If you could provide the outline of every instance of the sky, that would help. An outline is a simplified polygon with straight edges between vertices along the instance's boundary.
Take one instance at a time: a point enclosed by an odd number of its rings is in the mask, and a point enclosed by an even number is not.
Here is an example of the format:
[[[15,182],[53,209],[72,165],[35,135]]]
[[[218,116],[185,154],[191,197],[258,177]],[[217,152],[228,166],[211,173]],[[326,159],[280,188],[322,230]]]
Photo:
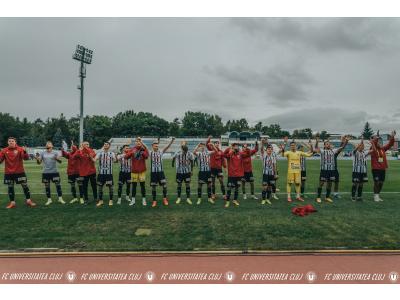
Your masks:
[[[77,115],[79,111],[78,62],[71,59],[77,43],[94,50],[93,63],[87,67],[87,77],[85,81],[85,114],[113,115],[129,109],[154,113],[170,121],[190,110],[218,114],[223,120],[245,118],[252,124],[261,121],[265,124],[278,123],[287,130],[309,127],[316,131],[325,130],[334,133],[360,133],[367,120],[375,130],[387,131],[400,128],[400,19],[392,18],[154,18],[0,18],[0,97],[1,111],[30,119],[54,117],[62,113],[68,117]]]

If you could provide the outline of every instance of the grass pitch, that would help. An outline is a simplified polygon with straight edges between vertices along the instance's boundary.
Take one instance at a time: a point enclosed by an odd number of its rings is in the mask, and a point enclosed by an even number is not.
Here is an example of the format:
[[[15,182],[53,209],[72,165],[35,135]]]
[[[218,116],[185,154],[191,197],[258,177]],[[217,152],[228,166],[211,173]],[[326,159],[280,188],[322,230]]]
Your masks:
[[[168,182],[170,206],[166,207],[160,205],[156,208],[142,206],[139,186],[136,206],[130,208],[125,200],[121,206],[97,208],[93,206],[69,205],[62,205],[55,202],[49,207],[44,206],[46,199],[41,181],[41,167],[32,161],[25,163],[26,170],[33,200],[37,202],[39,206],[33,209],[23,206],[23,196],[20,187],[16,185],[17,199],[17,208],[13,210],[5,210],[7,203],[6,186],[0,187],[0,250],[17,250],[27,248],[58,248],[67,251],[162,251],[203,250],[309,250],[332,249],[400,249],[399,177],[400,161],[391,161],[382,196],[384,202],[375,203],[372,199],[372,179],[364,186],[364,202],[350,202],[351,178],[351,161],[339,161],[341,198],[332,204],[326,203],[318,204],[314,202],[319,173],[319,160],[307,160],[308,174],[306,203],[313,203],[319,212],[303,218],[291,214],[291,208],[299,203],[287,204],[285,190],[287,161],[279,161],[280,178],[278,182],[280,200],[273,200],[271,205],[262,206],[259,200],[241,200],[239,207],[224,208],[221,195],[214,206],[207,203],[204,189],[203,203],[197,207],[197,168],[195,168],[192,183],[192,207],[183,201],[179,206],[175,204],[176,194],[175,171],[172,167],[169,160],[165,160],[164,165]],[[71,198],[65,170],[67,164],[64,160],[59,168],[62,176],[64,197],[68,202]],[[257,158],[254,162],[254,172],[256,180],[256,194],[260,199],[261,183],[261,162]],[[148,200],[152,197],[148,181],[146,184]],[[117,183],[118,167],[116,163],[115,181]],[[220,192],[218,184],[216,192]],[[54,185],[51,192],[55,192]]]

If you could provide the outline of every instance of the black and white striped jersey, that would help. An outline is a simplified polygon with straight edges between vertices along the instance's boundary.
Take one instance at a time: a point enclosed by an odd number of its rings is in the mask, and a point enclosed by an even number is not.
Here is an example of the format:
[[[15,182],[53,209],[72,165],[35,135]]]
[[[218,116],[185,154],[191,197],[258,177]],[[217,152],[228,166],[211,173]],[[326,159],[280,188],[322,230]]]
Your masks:
[[[272,153],[271,155],[268,155],[265,151],[262,157],[263,167],[263,174],[266,175],[276,175],[276,170],[277,158],[276,154]]]
[[[199,170],[202,171],[209,171],[211,170],[210,163],[210,157],[211,155],[209,151],[205,150],[202,152],[196,152],[197,161],[199,166]]]
[[[306,159],[303,155],[301,156],[300,157],[300,163],[301,171],[306,171]]]
[[[353,151],[353,172],[362,173],[367,173],[367,161],[368,151]]]
[[[116,157],[114,153],[110,151],[106,151],[102,150],[96,154],[96,158],[98,161],[98,170],[99,174],[112,174],[113,168],[113,163]]]
[[[124,173],[130,173],[131,171],[131,158],[126,159],[126,158],[122,156],[120,159],[120,171]]]
[[[338,150],[336,149],[320,149],[320,169],[323,170],[327,170],[332,171],[337,169],[336,165],[337,159],[336,155],[337,155]]]
[[[178,151],[174,156],[173,158],[175,159],[176,172],[181,174],[190,173],[192,169],[192,162],[194,161],[194,157],[193,153],[189,152]]]
[[[159,150],[157,151],[150,151],[150,158],[151,172],[162,172],[163,170],[163,162],[162,164],[163,154],[165,154],[161,151]]]

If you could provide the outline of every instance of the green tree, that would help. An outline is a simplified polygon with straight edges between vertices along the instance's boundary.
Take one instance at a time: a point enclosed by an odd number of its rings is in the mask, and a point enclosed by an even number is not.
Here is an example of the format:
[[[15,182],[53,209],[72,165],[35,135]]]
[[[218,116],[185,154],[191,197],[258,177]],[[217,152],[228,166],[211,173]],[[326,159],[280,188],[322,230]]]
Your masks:
[[[370,126],[369,122],[366,122],[364,126],[364,128],[361,134],[365,139],[370,139],[374,134],[374,132]]]

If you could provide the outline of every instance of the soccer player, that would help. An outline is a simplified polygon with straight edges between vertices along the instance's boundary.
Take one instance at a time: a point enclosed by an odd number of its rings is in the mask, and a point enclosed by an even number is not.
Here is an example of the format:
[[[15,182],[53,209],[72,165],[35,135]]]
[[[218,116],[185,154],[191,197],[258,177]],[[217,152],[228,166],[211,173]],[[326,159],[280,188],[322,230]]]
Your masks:
[[[204,143],[199,143],[195,149],[193,153],[197,159],[199,165],[198,182],[198,198],[197,205],[200,205],[202,200],[202,190],[203,184],[207,184],[207,190],[208,200],[211,204],[215,203],[211,196],[212,189],[211,188],[211,176],[210,157],[213,153],[213,151],[209,151]]]
[[[313,152],[308,152],[308,153],[302,151],[298,151],[296,143],[293,140],[290,144],[290,150],[285,152],[284,145],[281,146],[282,156],[288,158],[287,185],[287,201],[292,203],[291,194],[291,187],[293,183],[295,186],[296,196],[296,200],[301,201],[305,200],[300,196],[301,176],[301,157],[311,157],[313,154]],[[310,143],[309,147],[310,146],[311,151],[312,151],[312,147]]]
[[[353,151],[353,159],[352,180],[352,184],[351,197],[352,201],[362,201],[362,196],[363,184],[368,181],[367,172],[367,157],[371,154],[373,150],[368,151],[364,151],[364,141],[362,137],[360,144],[357,145]],[[357,198],[355,197],[357,193]],[[372,145],[372,139],[371,142]]]
[[[245,152],[239,151],[239,143],[234,143],[224,151],[224,156],[227,160],[228,166],[228,176],[227,193],[225,201],[225,208],[229,207],[230,203],[230,200],[232,189],[234,189],[234,197],[232,201],[234,205],[239,206],[238,197],[238,190],[242,179],[244,175],[243,159],[249,156],[249,153]]]
[[[78,202],[76,187],[76,183],[78,184],[78,188],[80,197],[79,200],[81,204],[84,204],[83,195],[82,181],[79,181],[79,159],[77,159],[74,155],[78,150],[77,146],[74,145],[73,141],[71,141],[71,148],[70,152],[67,152],[67,145],[64,145],[62,149],[61,148],[62,154],[62,156],[68,159],[67,169],[68,181],[71,187],[71,193],[73,197],[74,198],[70,201],[70,205],[71,204]]]
[[[336,169],[336,165],[337,159],[335,158],[344,148],[347,144],[350,138],[348,136],[344,136],[340,147],[336,149],[333,149],[331,143],[328,141],[324,141],[324,145],[323,149],[319,149],[319,137],[316,138],[315,152],[320,154],[320,178],[319,185],[317,191],[317,195],[316,202],[321,203],[321,198],[322,188],[326,182],[326,196],[325,201],[332,203],[333,201],[330,197],[331,190],[332,184],[336,179],[337,174]]]
[[[124,183],[126,186],[126,199],[132,207],[133,204],[134,206],[134,202],[130,200],[131,180],[131,168],[132,164],[131,162],[131,158],[126,158],[125,155],[120,155],[118,156],[118,160],[120,163],[120,168],[118,184],[118,199],[117,204],[119,205],[121,204],[121,200],[123,187]],[[128,154],[130,151],[129,145],[124,145],[122,148],[122,154]]]
[[[210,161],[211,170],[212,188],[212,199],[215,200],[216,198],[216,189],[215,182],[217,177],[220,183],[222,195],[224,195],[224,199],[226,197],[225,194],[226,192],[223,179],[224,179],[223,170],[223,168],[226,168],[226,161],[224,157],[224,153],[220,148],[220,143],[219,141],[215,141],[213,145],[211,142],[211,135],[206,142],[207,148],[209,151],[213,151],[213,154],[211,154]]]
[[[21,147],[17,145],[17,140],[13,137],[8,137],[8,146],[0,151],[0,163],[5,162],[4,179],[4,184],[8,185],[8,193],[10,202],[7,207],[9,209],[16,207],[15,196],[15,191],[14,184],[20,184],[23,190],[25,197],[26,201],[26,205],[30,207],[34,207],[37,205],[31,200],[30,191],[27,183],[27,179],[24,168],[23,160],[28,160],[29,156],[27,152],[25,147]]]
[[[117,161],[116,157],[114,152],[110,151],[110,146],[111,146],[109,142],[105,142],[101,151],[98,152],[93,160],[94,162],[99,161],[98,168],[98,175],[97,179],[98,191],[98,201],[96,205],[98,207],[102,206],[104,202],[103,201],[103,189],[105,184],[109,190],[109,206],[113,206],[113,163]]]
[[[94,159],[96,155],[95,151],[92,149],[87,141],[84,141],[81,145],[78,151],[75,152],[72,157],[79,160],[79,181],[81,181],[84,200],[84,204],[89,204],[88,189],[89,181],[90,183],[94,199],[97,200],[97,191],[96,172],[95,161]]]
[[[252,158],[250,158],[258,152],[258,142],[255,143],[255,147],[254,149],[250,149],[247,144],[243,144],[242,152],[246,152],[248,155],[247,157],[243,158],[244,176],[242,179],[242,187],[243,199],[247,199],[246,191],[245,186],[247,181],[250,184],[251,196],[253,199],[257,200],[257,197],[255,196],[254,189],[254,180],[252,162]]]
[[[301,156],[300,158],[301,172],[301,182],[300,191],[300,195],[303,199],[305,196],[305,188],[307,177],[306,157],[305,156]],[[301,145],[298,147],[299,151],[305,152],[304,151],[304,145]],[[311,140],[309,142],[311,145]]]
[[[150,184],[152,188],[152,199],[153,197],[152,207],[157,207],[157,201],[156,196],[157,198],[156,189],[157,185],[162,186],[163,198],[163,204],[168,207],[167,192],[167,184],[166,179],[163,168],[163,161],[162,163],[164,153],[169,149],[173,142],[174,142],[175,138],[171,138],[171,140],[167,146],[163,149],[159,151],[159,140],[152,143],[152,149],[150,152],[151,179]]]
[[[141,188],[142,200],[142,205],[145,206],[147,205],[146,196],[145,182],[146,178],[146,161],[149,156],[149,152],[146,146],[142,141],[140,137],[137,137],[135,141],[135,145],[125,156],[126,159],[131,159],[131,170],[132,192],[132,198],[130,204],[130,206],[134,205],[136,201],[135,197],[136,197],[137,184],[139,183]]]
[[[388,166],[386,155],[386,151],[387,151],[394,145],[394,141],[396,133],[396,131],[392,131],[390,138],[387,144],[382,146],[379,141],[379,130],[377,134],[373,139],[371,145],[371,149],[373,150],[371,154],[371,162],[372,172],[374,183],[374,201],[378,202],[383,201],[380,197],[380,193],[382,189],[385,180],[386,170]]]
[[[271,204],[272,188],[276,181],[278,175],[277,172],[277,158],[274,154],[272,145],[268,143],[267,139],[262,139],[261,151],[261,155],[263,167],[262,192],[262,200],[260,204],[265,205],[266,203]],[[265,148],[266,145],[266,150]]]
[[[176,204],[180,204],[181,200],[182,184],[184,181],[186,190],[186,202],[190,205],[192,205],[192,202],[190,198],[190,191],[191,193],[190,187],[192,171],[193,166],[194,156],[188,149],[187,143],[184,140],[181,144],[181,150],[174,155],[172,159],[172,167],[176,166],[176,171],[177,193],[177,197]]]
[[[42,182],[45,186],[45,191],[47,198],[46,206],[52,204],[50,183],[51,184],[52,181],[55,185],[58,198],[58,202],[62,204],[66,204],[62,197],[62,193],[60,175],[57,168],[57,164],[62,162],[59,157],[58,151],[53,150],[53,145],[51,141],[46,142],[46,150],[40,153],[36,153],[36,158],[37,164],[43,164]]]

